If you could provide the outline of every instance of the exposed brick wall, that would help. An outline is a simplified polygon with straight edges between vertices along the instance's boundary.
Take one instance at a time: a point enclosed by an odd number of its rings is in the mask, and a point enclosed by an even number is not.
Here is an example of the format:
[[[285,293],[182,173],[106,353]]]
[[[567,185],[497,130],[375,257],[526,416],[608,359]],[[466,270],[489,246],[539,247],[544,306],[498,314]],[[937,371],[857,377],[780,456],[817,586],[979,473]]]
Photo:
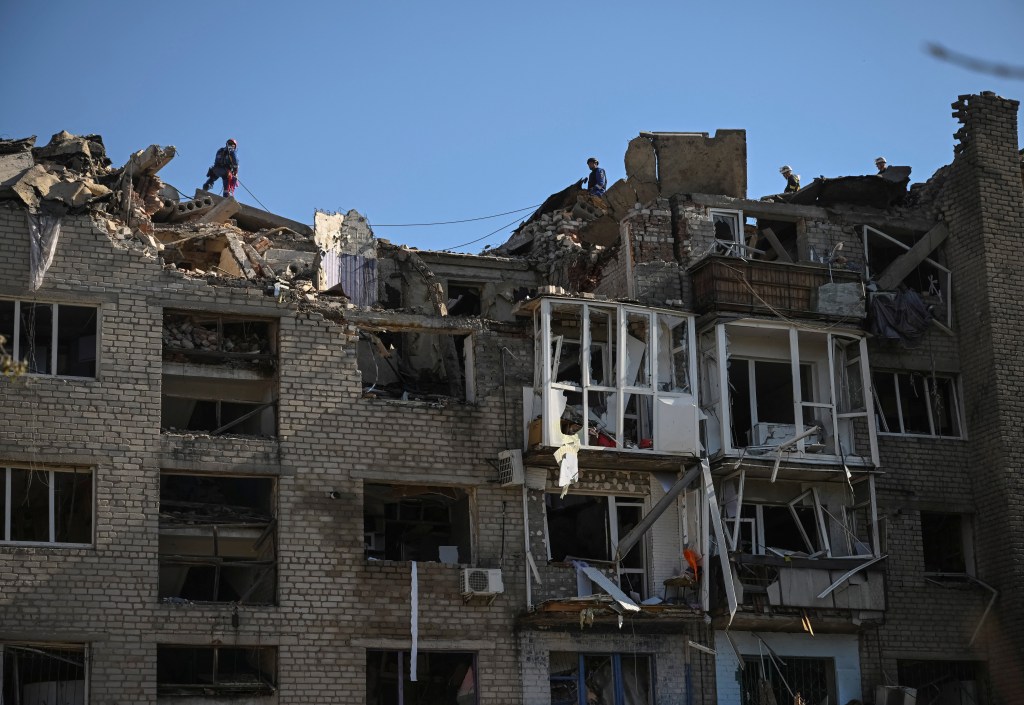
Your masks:
[[[1024,197],[1019,171],[1017,116],[1019,102],[988,94],[961,97],[953,106],[962,127],[956,135],[960,140],[940,204],[950,230],[948,254],[958,284],[955,299],[966,406],[970,458],[964,467],[971,479],[977,510],[975,527],[979,577],[1000,591],[999,599],[987,622],[978,654],[989,659],[994,689],[1007,703],[1019,698],[1024,686],[1024,592],[1024,503],[1024,450],[1019,439],[1024,413],[1024,309],[1021,305],[1023,291],[1016,256],[1024,229]]]

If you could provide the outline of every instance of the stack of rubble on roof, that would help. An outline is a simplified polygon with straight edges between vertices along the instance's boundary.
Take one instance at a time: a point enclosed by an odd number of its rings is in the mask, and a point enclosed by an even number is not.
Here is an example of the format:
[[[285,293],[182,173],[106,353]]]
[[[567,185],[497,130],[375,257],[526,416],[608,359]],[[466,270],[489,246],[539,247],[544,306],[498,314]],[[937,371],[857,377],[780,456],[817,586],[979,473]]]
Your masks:
[[[121,168],[112,168],[100,135],[77,136],[63,131],[53,136],[45,147],[35,147],[35,137],[15,140],[0,140],[0,201],[26,208],[33,217],[47,216],[55,224],[41,240],[47,250],[55,249],[59,235],[59,219],[69,213],[90,212],[115,246],[134,249],[150,257],[161,256],[164,267],[227,285],[263,284],[278,295],[291,289],[296,297],[308,301],[329,286],[321,266],[325,254],[341,247],[328,236],[317,237],[310,226],[197,189],[193,198],[180,198],[178,190],[162,181],[157,173],[176,156],[175,147],[152,145],[133,154]],[[348,221],[365,223],[365,219],[354,211],[333,216],[340,228]],[[45,261],[32,276],[40,282],[46,268]]]

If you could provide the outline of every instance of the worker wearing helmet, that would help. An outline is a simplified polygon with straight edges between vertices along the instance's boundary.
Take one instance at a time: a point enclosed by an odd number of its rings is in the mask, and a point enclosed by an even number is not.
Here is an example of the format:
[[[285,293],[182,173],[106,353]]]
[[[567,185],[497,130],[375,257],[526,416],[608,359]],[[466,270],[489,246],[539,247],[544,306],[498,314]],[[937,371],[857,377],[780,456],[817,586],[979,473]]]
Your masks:
[[[603,197],[607,187],[607,180],[605,170],[599,167],[599,163],[596,158],[592,157],[587,160],[587,164],[590,169],[590,175],[582,181],[586,184],[589,180],[588,191],[593,196]]]
[[[789,165],[785,165],[779,168],[780,174],[787,180],[787,184],[785,188],[784,193],[788,194],[797,192],[800,188],[800,176],[793,174],[791,167]]]
[[[875,163],[879,175],[883,174],[887,168],[887,162],[885,158],[881,156],[876,158]]]
[[[238,159],[236,154],[237,142],[233,139],[228,139],[225,146],[219,149],[216,154],[214,164],[207,172],[207,180],[203,186],[203,190],[209,190],[219,177],[223,183],[223,195],[227,197],[232,196],[237,185]]]

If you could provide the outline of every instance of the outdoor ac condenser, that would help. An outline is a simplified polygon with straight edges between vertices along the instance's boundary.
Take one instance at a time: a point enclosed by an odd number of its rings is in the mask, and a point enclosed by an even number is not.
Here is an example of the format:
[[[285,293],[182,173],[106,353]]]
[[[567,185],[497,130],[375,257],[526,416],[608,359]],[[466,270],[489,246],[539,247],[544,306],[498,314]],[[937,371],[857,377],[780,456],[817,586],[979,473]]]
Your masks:
[[[493,596],[504,592],[501,569],[497,568],[468,568],[461,571],[461,590],[463,597],[482,596]]]
[[[876,705],[915,705],[917,689],[898,686],[876,686],[875,693],[875,701]]]
[[[518,449],[499,451],[498,460],[498,482],[502,487],[515,486],[522,486],[524,482],[524,469],[522,457],[522,451]]]

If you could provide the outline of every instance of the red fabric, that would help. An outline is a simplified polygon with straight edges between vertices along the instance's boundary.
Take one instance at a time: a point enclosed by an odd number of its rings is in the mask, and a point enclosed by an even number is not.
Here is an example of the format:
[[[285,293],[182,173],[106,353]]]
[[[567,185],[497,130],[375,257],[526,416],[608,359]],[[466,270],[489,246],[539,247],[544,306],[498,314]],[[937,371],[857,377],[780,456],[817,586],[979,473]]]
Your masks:
[[[229,172],[227,176],[225,189],[228,194],[233,196],[233,194],[238,184],[237,176],[233,173]]]

